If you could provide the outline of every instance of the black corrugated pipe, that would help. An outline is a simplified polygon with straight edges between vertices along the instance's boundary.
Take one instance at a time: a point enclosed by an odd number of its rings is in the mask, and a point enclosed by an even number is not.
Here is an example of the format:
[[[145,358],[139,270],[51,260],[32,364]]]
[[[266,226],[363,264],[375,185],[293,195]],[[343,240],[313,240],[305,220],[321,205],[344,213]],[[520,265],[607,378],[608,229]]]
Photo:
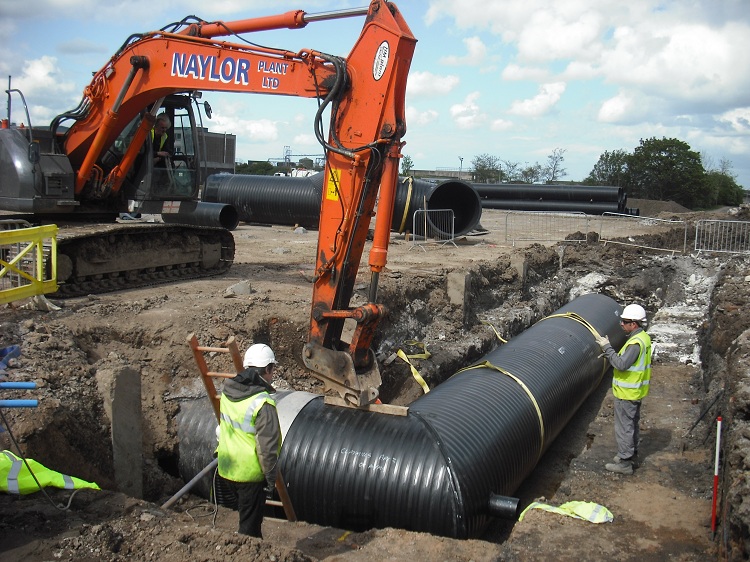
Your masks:
[[[237,211],[233,206],[226,204],[189,201],[181,201],[179,213],[162,213],[162,218],[165,223],[174,224],[180,224],[196,226],[221,227],[231,231],[235,229],[239,223],[239,217]]]
[[[466,234],[474,230],[479,224],[481,218],[482,208],[480,197],[474,188],[468,183],[458,180],[446,180],[439,183],[433,183],[408,177],[400,177],[397,189],[391,230],[401,233],[415,229],[414,222],[414,213],[419,210],[430,210],[449,209],[453,211],[454,217],[454,236],[460,236]],[[432,223],[433,234],[438,234],[445,238],[448,233],[442,232]],[[417,234],[423,234],[417,226]]]
[[[216,174],[208,177],[203,196],[204,200],[230,204],[236,207],[241,221],[250,222],[289,225],[298,225],[310,228],[318,228],[324,173],[304,178],[248,175]],[[391,230],[397,232],[412,231],[414,211],[422,209],[442,209],[451,209],[454,215],[454,236],[460,236],[472,231],[477,227],[481,218],[482,206],[478,195],[471,185],[462,181],[450,180],[435,184],[428,182],[401,177],[397,189]]]
[[[523,211],[575,212],[582,212],[594,215],[602,214],[606,212],[617,213],[622,212],[620,205],[615,202],[555,201],[547,200],[543,201],[529,200],[483,199],[482,204],[483,208]]]
[[[616,349],[625,341],[619,325],[620,306],[606,295],[590,294],[578,298],[455,375],[410,405],[407,416],[378,414],[324,404],[322,396],[297,392],[279,396],[278,405],[284,437],[280,465],[298,518],[316,524],[352,529],[395,527],[459,538],[478,537],[495,515],[515,516],[517,501],[511,497],[586,398],[599,384],[607,367],[587,323],[599,333],[608,335]],[[202,400],[204,416],[211,420],[203,430],[194,422],[180,430],[180,465],[183,478],[189,480],[210,461],[215,441],[215,419],[207,400]],[[195,442],[201,440],[209,444],[200,449]]]
[[[556,201],[579,201],[602,202],[621,202],[625,192],[623,188],[614,186],[591,186],[579,184],[553,185],[529,184],[490,184],[474,183],[472,185],[482,198],[493,199],[551,200]]]
[[[298,225],[308,228],[317,228],[319,223],[323,178],[322,173],[307,177],[265,176],[220,173],[208,176],[203,194],[203,200],[230,204],[237,210],[240,220],[245,222],[287,225]]]

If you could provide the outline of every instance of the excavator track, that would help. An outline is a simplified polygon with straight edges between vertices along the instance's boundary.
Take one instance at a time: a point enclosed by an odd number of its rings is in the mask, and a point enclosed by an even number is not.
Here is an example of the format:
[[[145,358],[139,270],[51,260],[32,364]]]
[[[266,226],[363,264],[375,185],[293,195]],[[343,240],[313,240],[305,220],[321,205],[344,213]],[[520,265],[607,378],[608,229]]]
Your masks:
[[[59,226],[57,260],[58,291],[50,296],[62,298],[109,292],[188,279],[218,275],[227,271],[233,262],[235,250],[234,239],[230,231],[222,228],[150,223],[128,224]]]

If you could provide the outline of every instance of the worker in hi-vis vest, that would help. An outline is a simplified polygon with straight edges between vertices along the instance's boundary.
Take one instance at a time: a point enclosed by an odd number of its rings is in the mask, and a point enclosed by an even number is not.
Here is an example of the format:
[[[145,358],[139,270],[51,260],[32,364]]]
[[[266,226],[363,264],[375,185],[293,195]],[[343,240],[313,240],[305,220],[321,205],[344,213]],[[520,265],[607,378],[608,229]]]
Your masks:
[[[262,538],[261,527],[265,500],[272,495],[275,487],[278,457],[281,446],[281,434],[275,401],[270,395],[276,391],[271,385],[276,360],[272,349],[264,344],[254,344],[247,349],[243,361],[244,370],[233,378],[225,381],[220,403],[219,441],[217,450],[219,475],[231,484],[238,495],[239,533]]]
[[[172,155],[164,149],[165,144],[168,138],[167,130],[171,127],[171,122],[169,118],[165,113],[161,113],[157,117],[151,132],[152,153],[155,167],[165,168],[168,158]]]
[[[647,320],[646,313],[643,307],[637,304],[630,304],[623,309],[620,323],[628,338],[620,351],[615,353],[606,335],[596,338],[605,356],[613,368],[613,387],[615,422],[615,434],[618,450],[613,462],[605,465],[606,470],[617,473],[631,475],[638,464],[639,426],[642,399],[648,395],[650,386],[652,346],[650,337],[644,330]]]

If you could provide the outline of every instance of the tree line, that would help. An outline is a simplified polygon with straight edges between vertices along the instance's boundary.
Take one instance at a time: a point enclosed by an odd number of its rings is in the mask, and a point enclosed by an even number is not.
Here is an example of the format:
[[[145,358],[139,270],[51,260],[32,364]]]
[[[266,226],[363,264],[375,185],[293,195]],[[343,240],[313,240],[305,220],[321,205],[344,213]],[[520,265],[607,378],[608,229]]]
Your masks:
[[[742,186],[738,185],[730,161],[723,158],[717,166],[710,158],[692,150],[688,143],[673,138],[650,138],[642,141],[630,154],[624,150],[606,151],[602,154],[584,183],[591,185],[611,185],[625,188],[628,197],[661,200],[672,200],[688,208],[695,209],[708,208],[720,205],[739,205],[743,200],[744,195]]]
[[[671,200],[691,209],[709,208],[720,205],[739,205],[743,200],[744,195],[742,186],[738,185],[729,160],[722,159],[717,166],[710,158],[692,150],[688,143],[673,138],[652,138],[644,140],[631,152],[620,149],[602,153],[588,176],[583,180],[583,184],[623,187],[628,197],[659,200]],[[565,149],[555,148],[543,163],[536,162],[532,164],[505,160],[489,154],[480,154],[471,160],[471,171],[474,183],[546,183],[559,181],[567,175],[567,171],[563,166]],[[405,155],[401,164],[401,175],[410,175],[414,165],[413,160]]]

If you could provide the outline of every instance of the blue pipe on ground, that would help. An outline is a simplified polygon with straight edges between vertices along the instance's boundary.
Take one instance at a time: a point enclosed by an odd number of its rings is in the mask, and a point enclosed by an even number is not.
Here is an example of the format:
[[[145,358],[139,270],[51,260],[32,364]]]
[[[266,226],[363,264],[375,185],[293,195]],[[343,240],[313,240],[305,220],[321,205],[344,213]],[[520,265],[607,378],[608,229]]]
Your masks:
[[[598,386],[607,367],[589,327],[608,336],[616,348],[625,342],[619,323],[620,305],[604,295],[590,294],[578,298],[461,371],[410,405],[407,416],[396,416],[326,405],[321,396],[296,392],[279,396],[277,403],[284,436],[280,467],[298,518],[316,524],[352,529],[395,527],[458,538],[478,537],[497,514],[514,515],[516,503],[510,498],[589,394]],[[208,428],[198,431],[195,421],[179,422],[186,447],[180,444],[180,464],[183,477],[190,480],[210,459],[210,452],[215,445],[215,420],[207,400],[201,401],[202,416],[210,420]],[[202,430],[202,439],[211,443],[199,453],[194,441]]]

